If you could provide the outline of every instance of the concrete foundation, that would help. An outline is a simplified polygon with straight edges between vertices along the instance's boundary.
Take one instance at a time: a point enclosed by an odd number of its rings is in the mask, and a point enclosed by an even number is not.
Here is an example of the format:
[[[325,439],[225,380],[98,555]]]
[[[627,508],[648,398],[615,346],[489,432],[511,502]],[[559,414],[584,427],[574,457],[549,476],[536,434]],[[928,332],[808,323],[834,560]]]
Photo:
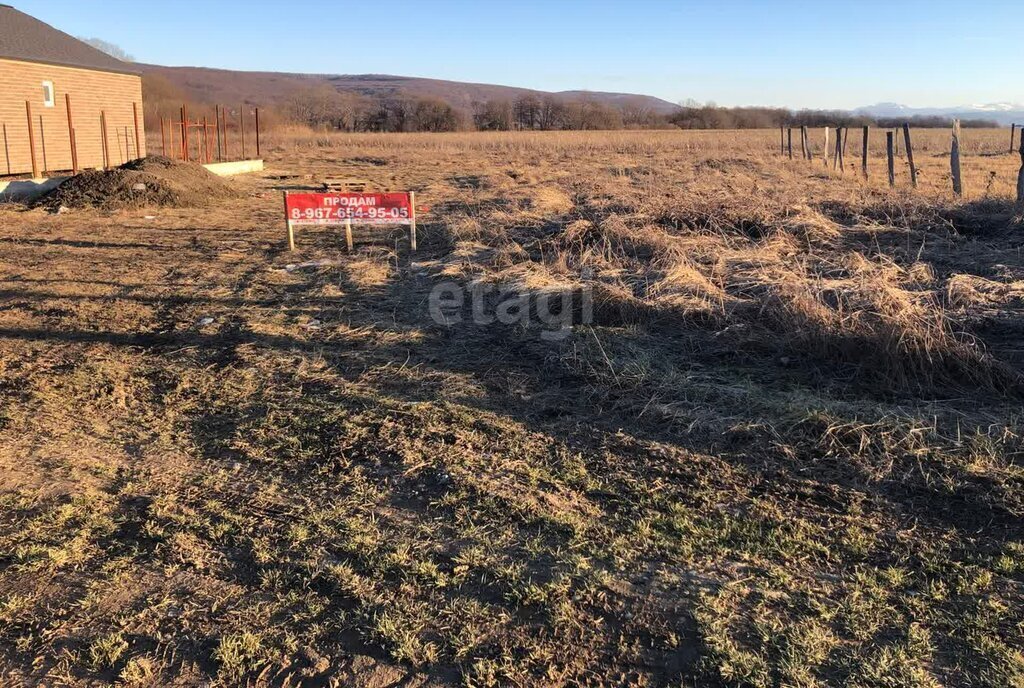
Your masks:
[[[246,173],[259,172],[264,170],[264,163],[262,159],[251,159],[247,160],[207,164],[203,166],[211,172],[219,176],[229,176]]]

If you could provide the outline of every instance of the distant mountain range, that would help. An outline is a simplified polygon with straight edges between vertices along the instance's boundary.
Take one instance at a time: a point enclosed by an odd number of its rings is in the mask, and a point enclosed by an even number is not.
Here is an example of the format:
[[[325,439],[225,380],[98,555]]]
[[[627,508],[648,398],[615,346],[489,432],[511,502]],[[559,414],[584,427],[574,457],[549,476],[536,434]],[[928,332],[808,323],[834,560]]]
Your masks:
[[[412,97],[439,97],[454,106],[470,111],[474,104],[496,99],[513,100],[528,93],[539,96],[553,95],[566,99],[585,99],[622,108],[645,109],[655,114],[671,114],[679,109],[678,105],[655,97],[635,94],[584,91],[546,92],[524,88],[423,78],[372,74],[354,75],[306,74],[267,72],[251,72],[192,67],[170,67],[138,63],[137,67],[146,73],[162,76],[189,98],[198,102],[234,104],[243,102],[268,103],[284,99],[297,90],[326,84],[337,89],[377,98],[401,95]]]
[[[297,90],[323,85],[376,98],[398,96],[439,98],[470,112],[474,105],[491,100],[513,100],[521,96],[531,94],[541,97],[551,95],[569,100],[588,99],[602,104],[647,111],[659,115],[669,115],[678,111],[681,106],[656,97],[638,94],[586,91],[548,92],[525,88],[424,78],[373,74],[349,75],[238,71],[195,67],[172,67],[137,63],[137,67],[146,73],[162,76],[189,99],[199,102],[231,104],[246,102],[257,104],[283,100]],[[1007,126],[1013,123],[1024,124],[1024,104],[1006,102],[952,107],[911,107],[896,103],[881,103],[853,110],[857,114],[886,118],[900,118],[918,116],[937,116],[965,119],[986,119]]]
[[[1015,103],[996,103],[976,105],[969,105],[941,108],[916,108],[894,103],[880,103],[874,105],[857,109],[856,113],[875,117],[890,118],[897,118],[919,116],[938,116],[951,118],[992,120],[1006,126],[1015,123],[1024,125],[1024,105]]]

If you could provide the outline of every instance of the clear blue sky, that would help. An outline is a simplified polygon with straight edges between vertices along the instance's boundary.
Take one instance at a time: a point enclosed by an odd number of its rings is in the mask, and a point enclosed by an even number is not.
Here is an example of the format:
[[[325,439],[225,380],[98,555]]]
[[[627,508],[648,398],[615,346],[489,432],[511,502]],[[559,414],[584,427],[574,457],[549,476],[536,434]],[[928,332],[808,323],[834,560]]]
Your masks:
[[[889,100],[913,106],[939,106],[1024,100],[1024,50],[1021,33],[1024,6],[1017,2],[933,0],[845,2],[670,1],[666,0],[510,2],[447,0],[412,2],[232,1],[2,0],[69,33],[112,41],[143,62],[238,69],[326,73],[383,73],[513,85],[548,90],[586,89],[646,93],[675,102],[688,98],[728,105],[758,104],[798,107],[850,108]]]

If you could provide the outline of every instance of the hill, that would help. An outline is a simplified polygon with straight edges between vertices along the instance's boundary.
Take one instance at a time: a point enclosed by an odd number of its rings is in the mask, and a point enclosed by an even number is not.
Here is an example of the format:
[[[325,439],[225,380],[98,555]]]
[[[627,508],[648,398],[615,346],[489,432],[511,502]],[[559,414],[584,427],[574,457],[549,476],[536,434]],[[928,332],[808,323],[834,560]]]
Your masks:
[[[548,92],[510,86],[470,83],[424,78],[374,74],[352,75],[308,74],[239,71],[193,67],[173,67],[137,64],[144,73],[162,76],[191,99],[203,102],[235,103],[239,102],[270,103],[284,99],[297,90],[327,84],[341,91],[377,98],[400,95],[441,98],[456,107],[468,110],[476,103],[504,99],[513,100],[523,95],[554,96],[572,100],[587,99],[614,107],[649,111],[655,114],[671,114],[679,109],[676,104],[647,95],[584,91]]]

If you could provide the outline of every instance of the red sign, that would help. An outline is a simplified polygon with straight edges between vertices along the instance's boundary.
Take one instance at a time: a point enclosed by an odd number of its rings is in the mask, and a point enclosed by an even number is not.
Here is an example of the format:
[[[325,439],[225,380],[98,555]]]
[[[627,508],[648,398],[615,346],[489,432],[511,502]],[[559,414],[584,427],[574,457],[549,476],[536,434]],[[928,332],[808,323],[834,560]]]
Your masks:
[[[285,198],[287,221],[293,225],[324,225],[343,224],[347,219],[356,224],[412,224],[414,217],[413,207],[408,193],[288,193]]]

